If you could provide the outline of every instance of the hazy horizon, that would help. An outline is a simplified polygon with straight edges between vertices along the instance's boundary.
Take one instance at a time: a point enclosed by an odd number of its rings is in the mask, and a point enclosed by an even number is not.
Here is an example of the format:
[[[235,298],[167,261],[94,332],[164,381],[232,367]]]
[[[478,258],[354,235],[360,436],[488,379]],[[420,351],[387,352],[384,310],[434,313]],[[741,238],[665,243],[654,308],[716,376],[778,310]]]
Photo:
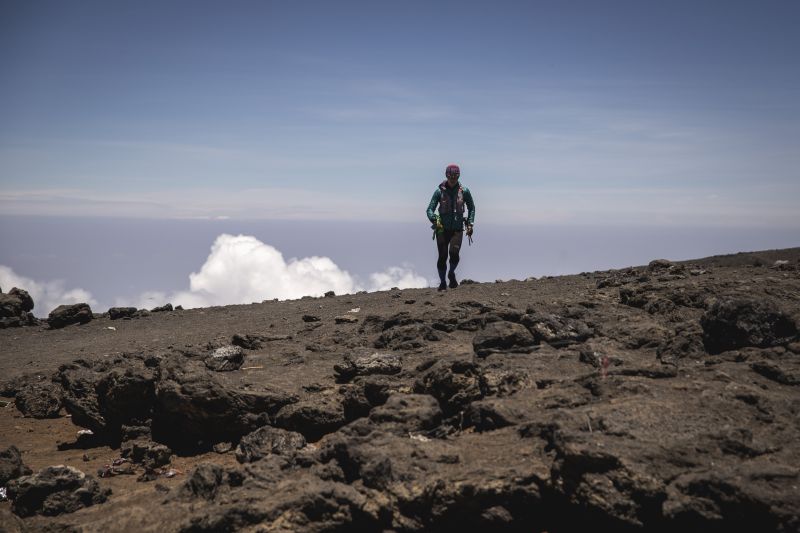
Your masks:
[[[89,299],[98,313],[118,304],[149,308],[166,303],[197,305],[258,302],[266,299],[294,297],[345,288],[352,290],[435,285],[435,247],[427,224],[296,221],[184,220],[145,220],[110,218],[18,217],[0,216],[0,287],[7,293],[11,275],[33,281],[40,294],[34,314],[45,317],[59,299],[64,304]],[[567,274],[647,264],[652,259],[686,260],[728,253],[800,246],[800,228],[678,228],[593,226],[506,226],[486,224],[477,226],[474,245],[465,245],[458,277],[486,281]],[[235,248],[219,251],[210,264],[211,247],[223,234],[249,236]],[[330,259],[307,265],[306,277],[296,275],[303,259]],[[284,287],[281,291],[266,278],[282,276]],[[293,258],[299,261],[292,272],[289,267]],[[270,249],[282,254],[282,263]],[[193,291],[190,276],[195,276]]]

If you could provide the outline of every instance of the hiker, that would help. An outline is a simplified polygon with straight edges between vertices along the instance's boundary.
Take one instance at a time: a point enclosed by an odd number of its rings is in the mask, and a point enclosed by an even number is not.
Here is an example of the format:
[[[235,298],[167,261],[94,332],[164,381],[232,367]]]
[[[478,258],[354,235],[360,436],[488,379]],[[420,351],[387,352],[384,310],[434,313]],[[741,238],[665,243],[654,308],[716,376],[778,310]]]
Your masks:
[[[468,188],[462,185],[459,180],[460,170],[456,164],[447,165],[445,173],[446,180],[442,182],[434,193],[427,208],[427,217],[432,222],[438,250],[438,256],[437,267],[440,280],[439,290],[446,290],[448,286],[445,275],[446,271],[450,288],[456,288],[458,284],[455,275],[455,270],[459,262],[459,255],[465,228],[468,237],[472,236],[475,213],[475,208],[472,196]],[[464,219],[464,207],[466,203],[469,215]],[[447,260],[449,254],[449,273],[447,269]],[[439,215],[434,214],[438,205]]]

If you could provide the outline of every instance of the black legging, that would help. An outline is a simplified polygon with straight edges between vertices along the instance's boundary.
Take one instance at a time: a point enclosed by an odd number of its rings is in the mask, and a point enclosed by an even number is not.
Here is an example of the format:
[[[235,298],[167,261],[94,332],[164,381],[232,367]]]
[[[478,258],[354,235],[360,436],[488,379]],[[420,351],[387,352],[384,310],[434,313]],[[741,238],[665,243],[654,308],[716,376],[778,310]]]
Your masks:
[[[437,241],[438,255],[437,268],[440,273],[446,269],[446,265],[449,247],[450,272],[453,272],[458,264],[460,257],[459,255],[463,237],[463,231],[446,230],[441,234],[437,235]]]

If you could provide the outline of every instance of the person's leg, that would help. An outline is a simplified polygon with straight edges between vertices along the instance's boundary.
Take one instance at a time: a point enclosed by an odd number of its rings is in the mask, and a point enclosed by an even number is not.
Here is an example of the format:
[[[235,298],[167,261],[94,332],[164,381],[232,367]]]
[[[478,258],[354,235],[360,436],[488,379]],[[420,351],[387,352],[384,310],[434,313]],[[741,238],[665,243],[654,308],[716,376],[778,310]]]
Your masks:
[[[438,234],[436,239],[437,243],[438,253],[437,268],[440,280],[439,290],[443,290],[447,288],[446,281],[446,274],[448,250],[448,245],[452,236],[452,232],[445,231],[441,234]]]
[[[450,282],[450,288],[456,288],[458,285],[455,275],[455,271],[460,259],[460,250],[464,232],[458,231],[455,232],[450,240],[449,247],[449,254],[450,264],[448,277]]]

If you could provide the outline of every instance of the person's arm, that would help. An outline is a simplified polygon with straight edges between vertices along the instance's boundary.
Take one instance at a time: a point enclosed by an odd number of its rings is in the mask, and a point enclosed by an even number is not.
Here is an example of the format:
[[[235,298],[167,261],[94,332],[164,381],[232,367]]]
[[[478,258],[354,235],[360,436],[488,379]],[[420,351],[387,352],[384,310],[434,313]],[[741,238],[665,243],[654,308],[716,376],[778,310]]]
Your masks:
[[[440,189],[436,189],[430,201],[426,212],[428,220],[435,224],[436,218],[435,211],[440,201],[441,195]]]
[[[474,225],[475,213],[475,205],[471,193],[468,189],[464,191],[464,200],[467,206],[468,210],[467,224],[470,226]]]

